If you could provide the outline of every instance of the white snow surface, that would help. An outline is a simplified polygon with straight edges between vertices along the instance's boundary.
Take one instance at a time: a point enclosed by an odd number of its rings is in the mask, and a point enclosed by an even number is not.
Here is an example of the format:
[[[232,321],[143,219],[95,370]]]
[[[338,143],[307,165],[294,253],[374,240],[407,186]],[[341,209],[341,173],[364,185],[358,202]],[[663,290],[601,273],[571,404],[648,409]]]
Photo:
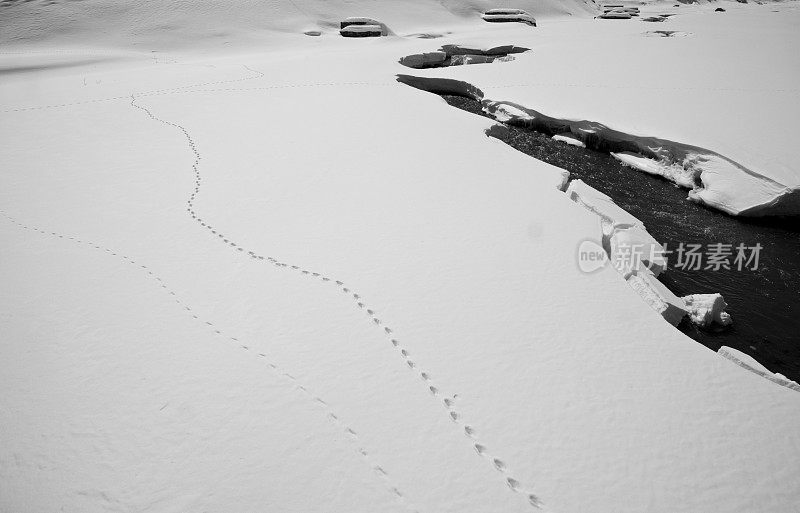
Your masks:
[[[530,158],[483,134],[492,121],[450,108],[441,99],[395,82],[401,56],[435,50],[440,44],[517,45],[535,49],[502,66],[466,66],[413,73],[467,79],[497,98],[706,147],[787,182],[793,176],[785,166],[797,106],[792,97],[796,4],[726,6],[729,12],[711,18],[710,6],[683,7],[668,22],[695,34],[681,40],[640,38],[644,23],[596,21],[582,2],[520,1],[514,5],[538,17],[540,28],[484,23],[477,14],[492,2],[243,1],[231,2],[31,2],[0,5],[0,112],[0,278],[3,282],[0,357],[0,512],[56,511],[507,512],[751,512],[796,511],[800,500],[800,394],[740,369],[657,318],[612,268],[584,275],[573,262],[579,242],[597,236],[598,219],[559,191],[564,172]],[[375,16],[400,36],[416,33],[442,38],[341,39],[336,23],[349,16]],[[302,31],[323,27],[321,38],[303,36]]]

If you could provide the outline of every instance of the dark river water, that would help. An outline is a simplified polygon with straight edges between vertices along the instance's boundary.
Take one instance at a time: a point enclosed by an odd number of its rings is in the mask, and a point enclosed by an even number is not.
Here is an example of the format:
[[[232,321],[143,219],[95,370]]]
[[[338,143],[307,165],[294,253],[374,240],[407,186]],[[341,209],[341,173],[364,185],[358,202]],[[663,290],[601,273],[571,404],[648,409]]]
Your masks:
[[[649,232],[670,251],[682,244],[702,244],[704,254],[708,244],[729,244],[733,246],[732,265],[739,243],[750,249],[760,243],[757,270],[752,261],[741,269],[697,270],[676,266],[677,254],[668,255],[669,269],[658,278],[678,296],[699,293],[721,293],[728,304],[727,310],[733,318],[733,325],[721,331],[700,330],[685,319],[678,327],[685,334],[715,351],[722,345],[732,347],[750,355],[767,368],[800,382],[800,218],[736,218],[686,200],[688,190],[679,188],[664,179],[626,167],[608,154],[581,148],[554,141],[548,135],[521,128],[509,126],[499,138],[514,148],[536,158],[569,171],[571,179],[580,179],[611,197],[616,203],[644,222]],[[479,101],[445,94],[444,98],[450,105],[484,116]],[[704,258],[702,268],[708,264]]]

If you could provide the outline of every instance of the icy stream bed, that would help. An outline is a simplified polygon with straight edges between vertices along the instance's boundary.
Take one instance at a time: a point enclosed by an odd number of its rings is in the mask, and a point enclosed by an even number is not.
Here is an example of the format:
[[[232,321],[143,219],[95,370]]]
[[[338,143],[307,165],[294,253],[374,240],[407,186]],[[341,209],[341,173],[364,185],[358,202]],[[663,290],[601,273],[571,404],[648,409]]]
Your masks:
[[[796,286],[800,279],[800,222],[789,218],[770,218],[756,219],[736,218],[686,200],[685,192],[664,179],[634,170],[606,153],[589,150],[552,139],[549,135],[508,125],[506,130],[491,133],[519,151],[569,171],[571,179],[581,179],[608,195],[619,205],[644,222],[650,233],[670,251],[693,244],[701,244],[704,252],[708,244],[743,244],[749,248],[760,244],[758,268],[753,271],[754,261],[740,271],[735,268],[711,270],[703,260],[700,270],[677,265],[677,253],[668,255],[669,268],[660,278],[677,296],[700,293],[721,293],[729,305],[728,310],[734,320],[733,326],[721,331],[700,330],[685,319],[679,326],[684,333],[716,352],[721,346],[732,347],[750,355],[770,370],[781,373],[794,380],[800,379],[800,289]],[[442,95],[449,104],[472,113],[483,115],[480,102],[460,96]]]

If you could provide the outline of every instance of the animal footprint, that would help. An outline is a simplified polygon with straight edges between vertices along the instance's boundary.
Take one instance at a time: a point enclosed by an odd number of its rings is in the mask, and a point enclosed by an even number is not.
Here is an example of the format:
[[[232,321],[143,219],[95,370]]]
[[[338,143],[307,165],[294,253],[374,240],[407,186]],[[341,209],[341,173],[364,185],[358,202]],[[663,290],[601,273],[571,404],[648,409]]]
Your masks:
[[[542,503],[540,499],[535,495],[533,494],[528,495],[528,499],[531,505],[537,508],[541,508],[543,504]]]
[[[432,386],[430,386],[429,389],[431,393],[435,396],[438,394],[438,390],[436,387]]]
[[[486,447],[480,444],[474,444],[474,448],[479,455],[484,455],[486,451]]]
[[[496,469],[500,471],[505,471],[506,469],[506,464],[502,461],[498,459],[494,458],[493,463]]]
[[[518,491],[520,484],[518,481],[510,477],[506,479],[507,486],[508,485],[513,491]]]
[[[451,411],[449,414],[452,420],[457,422],[459,418],[459,414],[457,412]]]
[[[470,426],[465,426],[464,429],[465,434],[473,439],[476,434],[476,432],[474,428]]]

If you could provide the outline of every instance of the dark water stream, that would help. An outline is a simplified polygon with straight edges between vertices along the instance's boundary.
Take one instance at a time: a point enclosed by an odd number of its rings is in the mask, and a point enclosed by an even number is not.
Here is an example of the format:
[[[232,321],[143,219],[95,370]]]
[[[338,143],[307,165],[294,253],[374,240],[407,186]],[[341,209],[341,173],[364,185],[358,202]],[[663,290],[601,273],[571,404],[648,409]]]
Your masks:
[[[715,351],[722,345],[732,347],[750,355],[767,368],[800,382],[800,218],[736,218],[686,200],[687,190],[679,188],[664,179],[626,167],[608,154],[569,145],[552,140],[549,134],[509,126],[497,136],[514,148],[536,158],[570,171],[570,179],[580,179],[611,197],[616,203],[644,222],[649,232],[670,251],[678,248],[680,244],[701,244],[704,255],[708,244],[732,244],[731,269],[705,270],[708,262],[704,257],[701,269],[677,267],[677,253],[668,255],[669,269],[658,278],[678,296],[699,293],[722,293],[734,322],[732,326],[722,331],[700,330],[685,319],[677,329]],[[753,270],[754,260],[740,270],[734,265],[735,247],[741,244],[748,248],[747,257],[753,256],[752,248],[760,244],[757,269]],[[470,98],[442,95],[450,105],[485,117],[480,103]]]

